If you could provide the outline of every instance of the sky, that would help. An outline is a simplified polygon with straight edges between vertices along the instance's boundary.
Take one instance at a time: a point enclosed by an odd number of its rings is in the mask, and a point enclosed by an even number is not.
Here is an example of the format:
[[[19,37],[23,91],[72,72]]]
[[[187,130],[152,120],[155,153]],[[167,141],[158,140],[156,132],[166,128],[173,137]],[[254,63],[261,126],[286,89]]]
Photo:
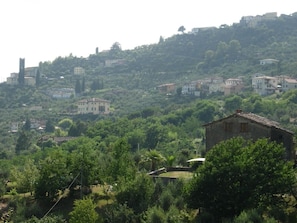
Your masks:
[[[113,43],[117,42],[121,44],[122,49],[132,49],[138,46],[158,43],[160,36],[167,38],[178,33],[178,29],[181,25],[186,28],[185,32],[189,32],[192,28],[213,26],[218,27],[223,24],[231,25],[239,22],[242,16],[251,16],[262,15],[269,12],[277,12],[278,17],[282,14],[289,15],[297,11],[297,0],[272,0],[268,1],[252,0],[208,0],[204,1],[194,0],[0,0],[0,82],[6,81],[6,79],[11,73],[19,71],[19,58],[25,58],[25,67],[38,66],[39,62],[51,61],[60,56],[65,57],[71,54],[78,57],[87,57],[95,52],[96,46],[100,51],[110,49]]]

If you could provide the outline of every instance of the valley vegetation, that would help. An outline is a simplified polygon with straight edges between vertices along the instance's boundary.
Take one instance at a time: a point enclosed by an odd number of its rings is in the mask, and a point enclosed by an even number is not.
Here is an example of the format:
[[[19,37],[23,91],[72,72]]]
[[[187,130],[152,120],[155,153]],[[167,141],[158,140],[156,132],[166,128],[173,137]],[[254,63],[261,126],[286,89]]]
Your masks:
[[[286,128],[296,133],[297,103],[297,90],[262,97],[252,92],[251,77],[257,73],[274,76],[284,74],[296,78],[297,15],[288,16],[284,15],[273,21],[266,21],[251,29],[239,23],[193,34],[184,32],[165,39],[161,37],[158,44],[139,46],[132,50],[122,50],[119,43],[114,43],[109,51],[92,54],[87,58],[81,58],[71,55],[57,58],[53,61],[39,62],[40,78],[35,86],[12,86],[5,83],[0,84],[1,125],[0,152],[0,169],[1,215],[6,221],[15,222],[186,222],[297,222],[296,199],[296,174],[293,163],[282,161],[283,147],[263,139],[254,143],[238,138],[223,142],[206,154],[203,124],[222,118],[240,108],[246,112],[252,112],[279,122]],[[240,94],[226,96],[219,94],[205,95],[199,98],[180,94],[180,87],[187,82],[209,76],[230,77],[242,76],[246,87]],[[168,182],[153,178],[146,173],[162,167],[187,166],[187,160],[196,157],[206,157],[206,163],[192,172],[193,178],[181,178]],[[75,112],[77,100],[98,97],[111,101],[112,111],[110,115],[79,115]],[[73,87],[76,93],[68,99],[53,99],[45,93],[49,88]],[[155,88],[160,84],[175,82],[178,90],[172,95],[160,94]],[[44,120],[46,124],[43,132],[30,128],[33,119]],[[264,58],[277,58],[280,63],[262,67],[258,61]],[[106,60],[122,59],[124,64],[108,67],[104,65]],[[11,122],[22,123],[16,133],[9,132]],[[86,73],[80,76],[72,74],[75,67],[83,67]],[[42,110],[34,109],[38,105]]]

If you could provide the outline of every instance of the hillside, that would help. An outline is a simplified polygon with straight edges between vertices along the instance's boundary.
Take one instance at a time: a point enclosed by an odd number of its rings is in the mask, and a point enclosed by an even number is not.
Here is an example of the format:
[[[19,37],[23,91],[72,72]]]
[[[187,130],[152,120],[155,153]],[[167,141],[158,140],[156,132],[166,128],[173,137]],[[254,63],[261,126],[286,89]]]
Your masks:
[[[4,83],[0,85],[0,168],[0,215],[8,221],[19,222],[64,222],[74,216],[89,213],[105,222],[197,222],[199,217],[208,222],[218,222],[205,212],[197,211],[195,202],[183,192],[201,192],[186,181],[179,179],[170,182],[154,181],[146,174],[161,167],[186,167],[190,158],[207,157],[205,124],[226,117],[239,108],[278,122],[296,142],[297,106],[297,89],[263,97],[253,92],[251,86],[251,77],[257,73],[270,76],[287,75],[296,78],[297,36],[297,14],[258,22],[253,28],[242,22],[229,27],[224,25],[219,28],[201,30],[195,33],[182,33],[166,39],[161,38],[158,44],[139,46],[132,50],[122,50],[119,43],[114,43],[110,50],[90,55],[86,58],[68,57],[57,57],[53,62],[40,62],[34,85]],[[208,199],[214,201],[214,212],[227,213],[226,217],[242,219],[240,212],[247,218],[257,217],[261,223],[269,217],[277,219],[290,218],[293,223],[297,220],[295,176],[290,162],[284,163],[281,146],[260,141],[256,145],[236,139],[217,146],[203,172],[207,177],[214,170],[213,179],[204,186],[203,199],[212,187],[217,192],[216,186],[220,187],[219,196]],[[182,95],[182,86],[192,81],[213,77],[224,79],[241,76],[246,87],[240,92],[226,96],[221,92],[197,95]],[[78,114],[78,103],[91,98],[101,98],[110,102],[110,114]],[[176,89],[170,93],[160,91],[159,84],[175,83]],[[260,60],[268,58],[278,60],[278,64],[261,65]],[[246,199],[246,191],[251,192],[253,200]],[[271,199],[261,199],[271,191]],[[242,194],[242,180],[247,180]],[[291,190],[284,196],[277,196],[287,191],[287,187]],[[240,199],[225,203],[239,195]],[[275,202],[276,197],[286,204]],[[237,208],[230,212],[230,206]],[[274,134],[280,140],[281,135]],[[193,173],[186,173],[190,178]],[[225,191],[229,194],[226,200]]]

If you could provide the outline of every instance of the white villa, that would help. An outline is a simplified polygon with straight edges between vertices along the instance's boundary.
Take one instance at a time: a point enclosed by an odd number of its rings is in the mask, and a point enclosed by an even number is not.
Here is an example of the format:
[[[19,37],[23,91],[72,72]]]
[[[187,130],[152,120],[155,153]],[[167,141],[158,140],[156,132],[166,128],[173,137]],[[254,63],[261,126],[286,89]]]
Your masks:
[[[78,114],[92,114],[96,115],[101,114],[109,114],[110,112],[110,102],[106,100],[97,98],[90,98],[92,99],[87,99],[81,100],[77,103],[78,107]]]

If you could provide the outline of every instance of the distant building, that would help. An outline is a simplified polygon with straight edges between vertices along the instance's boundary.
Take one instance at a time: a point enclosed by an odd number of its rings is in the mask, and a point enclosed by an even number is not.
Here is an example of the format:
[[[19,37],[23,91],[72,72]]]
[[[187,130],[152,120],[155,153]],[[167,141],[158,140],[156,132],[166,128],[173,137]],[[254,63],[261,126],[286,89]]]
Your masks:
[[[101,114],[109,114],[110,112],[110,103],[109,101],[97,98],[93,98],[89,99],[86,99],[78,101],[77,105],[78,107],[78,114],[92,114],[96,115]]]
[[[273,59],[264,59],[260,60],[260,65],[275,64],[276,64],[280,61],[279,60]]]
[[[251,16],[243,16],[240,21],[240,24],[244,25],[251,28],[257,27],[259,23],[269,20],[273,20],[277,19],[277,12],[270,12],[263,15]]]
[[[269,95],[275,93],[278,88],[278,81],[276,77],[264,76],[256,76],[252,78],[252,86],[255,92],[258,94],[262,96]]]
[[[193,34],[197,34],[197,33],[202,31],[213,30],[218,29],[215,27],[200,27],[198,28],[192,28],[191,32],[189,33]]]
[[[173,93],[175,90],[175,83],[167,83],[169,84],[164,84],[157,86],[156,90],[157,89],[160,93]]]
[[[74,70],[74,75],[84,75],[85,73],[85,69],[81,67],[75,67]]]
[[[74,88],[51,88],[46,91],[46,94],[51,97],[57,99],[66,99],[71,98],[74,94],[75,96],[75,92]]]
[[[18,84],[22,85],[31,86],[35,86],[36,84],[36,78],[39,68],[37,67],[29,67],[25,68],[25,59],[20,58],[20,64],[19,73],[11,73],[9,78],[8,76],[7,79],[6,83],[10,85],[18,85]]]
[[[256,75],[256,76],[252,78],[252,86],[254,91],[258,94],[262,96],[269,95],[271,94],[285,92],[293,89],[297,89],[297,81],[296,79],[285,76],[279,76],[273,77],[262,75]]]
[[[182,87],[182,89],[181,94],[186,95],[192,95],[198,97],[200,97],[201,93],[201,89],[202,83],[201,81],[192,81],[192,82],[184,84]]]
[[[113,67],[121,65],[123,65],[127,62],[126,61],[125,59],[111,59],[109,60],[105,60],[105,67]]]
[[[226,80],[225,79],[224,94],[226,96],[231,94],[235,94],[241,92],[244,86],[243,83],[242,79],[238,78],[230,78]]]

